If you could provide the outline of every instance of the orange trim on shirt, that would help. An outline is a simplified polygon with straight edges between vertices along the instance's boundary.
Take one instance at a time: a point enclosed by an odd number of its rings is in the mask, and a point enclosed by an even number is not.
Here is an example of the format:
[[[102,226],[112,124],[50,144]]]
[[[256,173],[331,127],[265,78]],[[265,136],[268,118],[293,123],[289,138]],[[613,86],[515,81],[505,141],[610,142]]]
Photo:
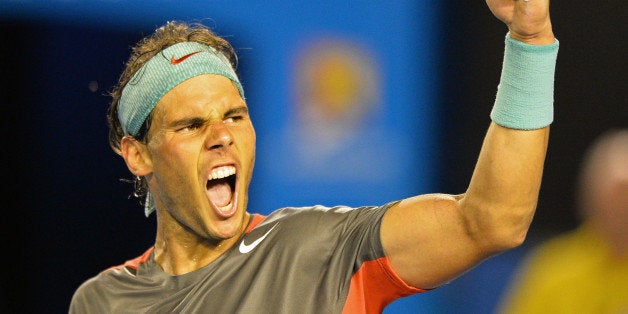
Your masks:
[[[381,314],[384,308],[393,301],[399,298],[426,291],[407,285],[396,273],[392,268],[387,257],[382,257],[375,260],[364,262],[358,271],[352,277],[348,294],[343,311],[343,313],[365,313]]]
[[[113,266],[105,270],[114,269],[120,269],[123,267],[128,267],[137,270],[140,264],[145,262],[149,260],[150,255],[154,249],[154,246],[152,246],[140,256],[133,259],[127,261],[121,265]],[[253,229],[267,217],[259,214],[251,214],[251,221],[249,225],[245,231],[245,233],[249,233]]]
[[[128,267],[137,270],[140,264],[145,262],[149,260],[150,255],[154,249],[154,246],[152,246],[140,256],[133,259],[127,261],[123,264],[121,265],[113,266],[105,270],[106,271],[112,269],[120,269],[123,267]]]
[[[249,233],[250,232],[258,225],[264,220],[266,219],[266,216],[259,214],[252,214],[251,217],[251,221],[248,227],[246,228],[245,233]]]

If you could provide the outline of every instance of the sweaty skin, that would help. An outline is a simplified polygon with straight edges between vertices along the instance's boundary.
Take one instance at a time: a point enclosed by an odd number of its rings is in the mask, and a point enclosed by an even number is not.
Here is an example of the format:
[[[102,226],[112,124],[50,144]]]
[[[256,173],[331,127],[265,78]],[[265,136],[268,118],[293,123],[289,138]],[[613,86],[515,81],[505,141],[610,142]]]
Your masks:
[[[247,193],[252,174],[255,155],[255,132],[249,117],[247,106],[234,85],[228,78],[217,75],[207,74],[190,78],[169,91],[157,104],[153,113],[153,120],[148,135],[148,144],[144,145],[129,137],[125,137],[122,143],[123,153],[133,174],[146,176],[151,191],[154,196],[158,221],[155,248],[156,260],[166,272],[173,274],[183,274],[208,264],[233,245],[243,232],[250,216],[246,213]],[[214,198],[215,194],[228,195],[224,190],[226,186],[220,186],[208,180],[214,176],[220,176],[235,170],[235,185],[229,203],[224,199]]]
[[[404,200],[388,211],[382,222],[381,235],[384,248],[394,268],[405,282],[419,288],[434,288],[450,281],[487,258],[521,244],[524,240],[535,211],[540,187],[549,134],[549,126],[542,129],[527,131],[508,129],[491,122],[467,191],[459,196],[439,194],[418,196]],[[486,0],[495,17],[507,24],[511,38],[535,45],[547,45],[555,42],[550,20],[548,0],[531,0],[527,2],[514,0]]]
[[[123,155],[132,173],[147,177],[150,190],[155,197],[158,219],[155,258],[165,271],[172,274],[183,274],[206,265],[233,246],[249,220],[246,210],[248,191],[255,154],[255,135],[244,100],[240,97],[236,88],[227,78],[214,75],[204,75],[189,79],[167,93],[156,106],[148,136],[148,145],[143,145],[129,136],[122,140]],[[492,123],[489,127],[468,190],[462,195],[437,194],[418,196],[403,200],[388,211],[382,222],[381,237],[384,248],[393,267],[405,282],[419,288],[434,288],[451,280],[488,257],[519,245],[524,239],[536,207],[550,127],[529,131],[508,129]],[[487,4],[495,16],[506,24],[512,38],[536,45],[552,44],[554,40],[549,14],[549,0],[486,0]],[[215,198],[211,188],[221,189],[220,195],[228,198],[226,187],[207,182],[219,166],[226,171],[236,168],[235,187],[229,204],[225,199]]]

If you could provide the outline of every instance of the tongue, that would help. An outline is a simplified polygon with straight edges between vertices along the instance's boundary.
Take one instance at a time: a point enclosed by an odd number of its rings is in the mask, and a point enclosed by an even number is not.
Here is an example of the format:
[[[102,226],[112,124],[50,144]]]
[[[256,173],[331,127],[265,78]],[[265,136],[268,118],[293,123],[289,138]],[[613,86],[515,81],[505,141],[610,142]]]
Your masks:
[[[230,185],[225,182],[223,183],[218,183],[213,185],[209,187],[208,192],[210,200],[214,205],[214,206],[221,207],[228,205],[231,200],[232,196],[231,189]]]

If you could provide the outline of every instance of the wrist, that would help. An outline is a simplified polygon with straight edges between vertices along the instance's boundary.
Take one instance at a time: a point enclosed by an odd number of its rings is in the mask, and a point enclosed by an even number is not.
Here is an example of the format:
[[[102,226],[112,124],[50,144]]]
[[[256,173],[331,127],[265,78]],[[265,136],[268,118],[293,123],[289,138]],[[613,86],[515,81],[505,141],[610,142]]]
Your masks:
[[[557,40],[548,45],[533,45],[513,39],[508,33],[505,42],[505,51],[501,77],[494,106],[491,115],[492,120],[499,125],[513,129],[528,130],[543,128],[553,122],[553,95],[555,63],[559,44]]]
[[[533,34],[522,34],[513,29],[509,29],[509,35],[512,39],[523,42],[527,44],[534,45],[549,45],[555,43],[555,37],[550,23],[548,21],[548,25],[541,31]]]

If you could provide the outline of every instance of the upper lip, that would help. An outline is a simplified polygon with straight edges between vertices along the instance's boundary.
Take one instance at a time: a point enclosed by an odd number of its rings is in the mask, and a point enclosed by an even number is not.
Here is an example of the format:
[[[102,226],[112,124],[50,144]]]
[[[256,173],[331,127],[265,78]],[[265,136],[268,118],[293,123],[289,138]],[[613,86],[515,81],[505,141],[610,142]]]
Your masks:
[[[223,163],[217,164],[210,168],[207,174],[207,181],[214,179],[217,179],[227,177],[231,175],[237,175],[238,171],[238,167],[236,163],[231,162],[229,163]]]
[[[223,166],[220,166],[212,168],[209,175],[209,180],[215,179],[219,179],[227,177],[235,174],[236,170],[235,166],[231,165],[227,165]]]

